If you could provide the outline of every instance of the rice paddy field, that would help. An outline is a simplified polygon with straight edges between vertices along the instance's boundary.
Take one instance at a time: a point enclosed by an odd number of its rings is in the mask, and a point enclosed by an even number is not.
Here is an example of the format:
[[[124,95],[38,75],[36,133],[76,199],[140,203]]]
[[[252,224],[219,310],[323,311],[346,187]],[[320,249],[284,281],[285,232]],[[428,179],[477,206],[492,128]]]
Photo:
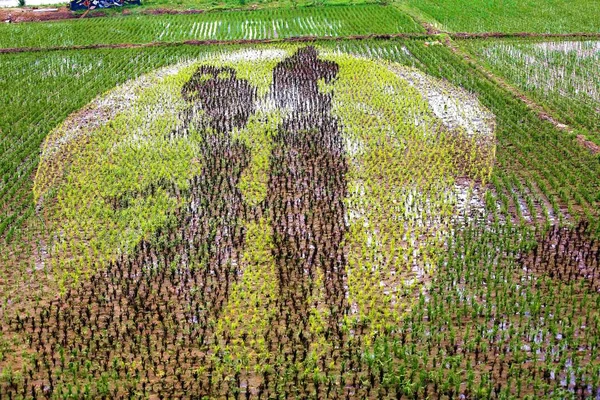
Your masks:
[[[300,36],[311,36],[315,37],[330,36],[337,37],[372,34],[418,33],[424,31],[422,27],[409,17],[394,7],[375,5],[323,7],[316,12],[314,8],[283,9],[248,11],[234,11],[222,13],[147,15],[135,15],[75,20],[54,21],[41,24],[0,24],[0,47],[5,48],[33,47],[40,48],[108,44],[138,44],[154,42],[179,42],[189,40],[279,39]]]
[[[588,136],[597,143],[600,143],[600,40],[560,41],[525,42],[510,40],[500,40],[495,42],[483,41],[468,43],[468,48],[479,57],[496,73],[560,116],[562,120],[588,131]]]
[[[600,12],[600,4],[594,1],[584,0],[565,1],[561,0],[479,0],[475,1],[467,0],[401,0],[401,4],[406,5],[416,13],[435,25],[445,30],[464,32],[501,32],[505,33],[528,32],[559,34],[581,32],[600,32],[600,23],[597,17]]]
[[[274,38],[267,29],[247,30],[248,20],[266,26],[270,13],[263,11],[157,16],[130,16],[0,26],[0,96],[0,279],[0,399],[595,399],[600,398],[600,166],[597,65],[600,48],[593,37],[474,38],[433,32],[419,9],[393,4],[278,10],[283,34]],[[224,21],[210,43],[186,43],[187,25],[207,22]],[[182,17],[163,43],[155,43],[157,22]],[[60,36],[58,26],[100,31],[71,42],[69,28]],[[112,48],[79,48],[110,43]]]

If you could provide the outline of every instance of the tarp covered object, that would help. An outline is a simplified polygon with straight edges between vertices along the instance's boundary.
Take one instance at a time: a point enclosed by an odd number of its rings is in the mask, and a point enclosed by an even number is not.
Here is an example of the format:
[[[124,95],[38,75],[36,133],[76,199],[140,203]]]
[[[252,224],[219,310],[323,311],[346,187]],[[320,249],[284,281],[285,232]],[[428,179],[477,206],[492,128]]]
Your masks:
[[[141,5],[140,0],[72,0],[70,3],[70,10],[79,10],[101,8],[117,7],[125,5]]]

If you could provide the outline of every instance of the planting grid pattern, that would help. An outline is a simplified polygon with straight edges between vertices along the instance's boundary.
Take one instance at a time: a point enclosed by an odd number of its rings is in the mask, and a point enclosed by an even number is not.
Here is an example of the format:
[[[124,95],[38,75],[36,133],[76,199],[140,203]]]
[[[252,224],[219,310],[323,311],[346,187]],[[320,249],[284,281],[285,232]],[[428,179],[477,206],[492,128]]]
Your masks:
[[[0,47],[5,48],[34,47],[46,47],[105,44],[164,42],[195,40],[279,39],[300,36],[342,36],[401,33],[411,32],[416,33],[423,32],[422,28],[408,16],[393,7],[376,5],[362,5],[358,6],[341,6],[322,8],[279,9],[264,11],[235,11],[223,13],[215,13],[168,15],[144,15],[49,22],[42,24],[30,24],[0,25]]]
[[[418,39],[317,41],[313,43],[125,48],[0,54],[0,116],[0,321],[0,398],[170,398],[205,395],[212,398],[547,398],[598,398],[600,394],[600,160],[576,135],[597,139],[597,41],[475,40],[460,43],[489,69],[576,129],[571,132],[545,119],[444,43],[445,37],[433,36]],[[324,12],[279,9],[281,20],[269,21],[262,11],[228,13],[227,25],[219,14],[142,16],[48,23],[38,30],[27,24],[0,28],[0,47],[55,46],[205,39],[281,38],[311,34],[337,36],[424,31],[396,7],[371,6],[326,8]],[[482,4],[457,0],[412,2],[414,16],[446,29],[556,32],[599,31],[593,16],[595,3],[584,1],[567,13],[557,1]],[[158,69],[163,83],[138,91],[155,78],[141,77],[142,86],[106,93],[114,87]],[[120,115],[93,135],[84,132],[106,116]],[[472,137],[474,131],[493,133],[492,147]],[[454,95],[465,113],[457,115]],[[143,93],[129,111],[130,98]]]
[[[588,235],[598,229],[598,200],[600,166],[596,157],[582,150],[574,139],[538,117],[522,103],[485,78],[446,47],[415,39],[405,40],[323,43],[316,46],[320,51],[355,54],[411,66],[477,94],[481,102],[496,115],[496,163],[489,184],[471,189],[480,192],[488,223],[469,218],[451,238],[448,249],[435,263],[437,272],[426,292],[416,296],[412,311],[402,318],[401,327],[359,343],[345,356],[352,367],[329,363],[339,354],[324,347],[324,355],[299,366],[314,373],[301,373],[285,362],[274,360],[270,363],[291,381],[273,382],[268,369],[236,375],[236,362],[219,357],[212,360],[213,380],[197,380],[191,370],[162,386],[147,385],[155,379],[143,372],[140,381],[125,379],[125,373],[135,374],[124,359],[114,358],[112,348],[104,348],[110,364],[98,359],[98,364],[80,364],[78,353],[70,354],[71,365],[52,352],[45,360],[51,363],[39,370],[51,370],[53,388],[66,396],[69,391],[122,397],[135,392],[173,395],[192,382],[191,390],[236,395],[289,394],[289,385],[300,388],[300,396],[349,396],[353,398],[377,398],[410,395],[475,393],[479,396],[521,396],[527,393],[545,396],[575,393],[577,397],[591,396],[597,390],[598,364],[588,361],[587,354],[596,355],[599,320],[593,305],[598,303],[593,261],[589,263],[591,275],[571,269],[577,260],[593,260],[599,248]],[[39,319],[15,317],[16,309],[37,310],[36,296],[42,299],[59,288],[48,279],[46,263],[24,256],[52,251],[36,235],[35,209],[31,195],[31,178],[38,161],[35,155],[46,134],[67,115],[116,84],[145,71],[196,58],[214,50],[195,46],[159,48],[70,51],[2,56],[13,63],[12,70],[29,71],[7,93],[13,105],[29,102],[37,112],[17,114],[15,122],[2,127],[13,136],[22,138],[23,147],[12,155],[14,173],[6,175],[4,209],[17,219],[3,226],[14,239],[3,254],[4,265],[14,265],[16,255],[18,268],[4,273],[13,283],[3,300],[14,305],[3,309],[5,339],[24,330],[36,333],[34,343],[53,345],[52,335],[61,338],[63,324],[41,331]],[[248,226],[247,234],[253,244],[245,254],[260,264],[269,265],[270,228],[259,221]],[[194,354],[170,351],[173,339],[168,332],[162,345],[166,369],[175,361],[194,364]],[[18,375],[5,378],[0,389],[6,393],[32,389],[27,378]],[[101,273],[92,279],[95,288],[111,298],[122,291]],[[168,243],[173,234],[163,230],[164,239],[140,245],[140,254],[153,260],[157,247]],[[44,315],[75,322],[74,315],[64,314],[59,302],[43,310]],[[544,226],[581,219],[591,221],[571,230],[555,229],[547,233]],[[137,274],[136,265],[122,259],[112,267],[116,274]],[[88,302],[77,289],[69,290],[65,302]],[[164,271],[147,281],[180,279]],[[262,272],[252,275],[268,286],[273,277]],[[3,360],[16,356],[4,341]],[[253,283],[244,280],[240,287],[239,300]],[[575,327],[559,316],[582,319]],[[116,333],[110,329],[96,340],[104,341]],[[73,386],[70,376],[79,376],[84,384]],[[553,251],[559,244],[566,247],[560,258]],[[238,299],[223,312],[235,313]],[[22,218],[30,227],[21,232],[19,223]],[[57,82],[64,86],[62,91],[50,90]],[[149,336],[165,335],[158,327]],[[537,360],[534,365],[521,362],[532,357]],[[100,381],[93,380],[102,370],[106,373]],[[490,325],[494,334],[479,329]],[[253,376],[264,384],[249,383]],[[267,51],[273,46],[252,46]],[[368,329],[366,324],[358,324],[355,329]],[[233,374],[233,381],[219,374]],[[230,46],[231,51],[249,46]],[[490,362],[497,366],[492,370],[486,369]],[[559,272],[549,272],[558,263]],[[570,327],[556,331],[563,323]],[[19,154],[28,154],[17,163]]]

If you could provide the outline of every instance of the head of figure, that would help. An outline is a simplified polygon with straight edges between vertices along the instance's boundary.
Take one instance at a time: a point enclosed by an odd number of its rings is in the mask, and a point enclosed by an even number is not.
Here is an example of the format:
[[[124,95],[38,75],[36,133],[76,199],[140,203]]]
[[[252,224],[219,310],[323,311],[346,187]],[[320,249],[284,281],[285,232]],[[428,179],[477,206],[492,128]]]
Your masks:
[[[236,70],[230,67],[219,67],[208,65],[201,65],[184,85],[181,91],[182,98],[190,104],[190,111],[202,110],[207,117],[208,125],[218,131],[229,131],[234,128],[240,128],[246,124],[250,116],[254,111],[256,96],[256,89],[245,80],[236,78]]]

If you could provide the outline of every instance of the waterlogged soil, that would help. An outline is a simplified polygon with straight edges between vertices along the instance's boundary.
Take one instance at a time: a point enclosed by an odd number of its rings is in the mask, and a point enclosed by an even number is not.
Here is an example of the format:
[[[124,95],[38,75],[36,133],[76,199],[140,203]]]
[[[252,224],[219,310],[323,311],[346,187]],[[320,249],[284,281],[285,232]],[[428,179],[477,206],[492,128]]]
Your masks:
[[[589,222],[583,221],[574,227],[564,227],[557,225],[553,226],[549,231],[539,237],[531,252],[525,255],[523,263],[528,270],[539,275],[545,275],[563,282],[580,281],[591,290],[600,292],[600,241],[588,234]]]

